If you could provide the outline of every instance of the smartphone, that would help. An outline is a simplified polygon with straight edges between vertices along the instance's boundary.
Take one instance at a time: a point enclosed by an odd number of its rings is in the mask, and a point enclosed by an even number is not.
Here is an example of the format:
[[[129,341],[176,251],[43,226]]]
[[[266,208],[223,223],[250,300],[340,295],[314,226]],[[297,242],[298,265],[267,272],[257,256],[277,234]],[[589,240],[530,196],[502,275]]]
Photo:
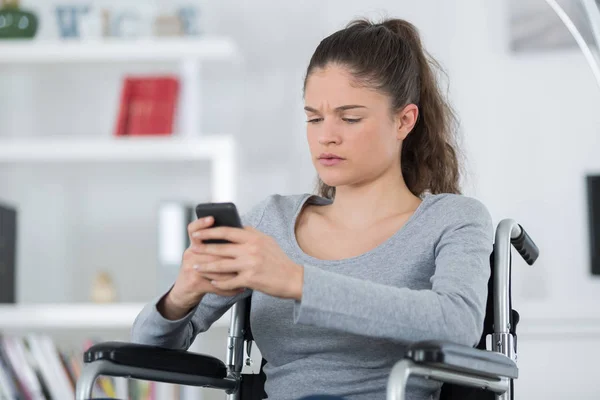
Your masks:
[[[234,203],[228,202],[222,203],[202,203],[197,205],[195,209],[196,215],[199,219],[204,217],[211,216],[215,219],[212,227],[226,226],[231,227],[243,228],[240,216]],[[229,241],[221,239],[209,239],[202,242],[205,243],[230,243]]]

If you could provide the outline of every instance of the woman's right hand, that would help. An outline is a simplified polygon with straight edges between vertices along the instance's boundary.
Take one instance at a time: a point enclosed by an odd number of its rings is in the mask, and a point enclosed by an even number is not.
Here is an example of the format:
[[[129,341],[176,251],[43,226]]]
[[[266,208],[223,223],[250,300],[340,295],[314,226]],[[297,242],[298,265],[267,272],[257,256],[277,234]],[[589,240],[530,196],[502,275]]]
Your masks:
[[[221,291],[211,284],[211,280],[215,279],[220,280],[232,278],[234,274],[201,274],[195,270],[194,266],[221,259],[222,257],[196,253],[194,246],[202,243],[194,237],[193,233],[197,231],[210,228],[214,222],[212,216],[192,221],[188,226],[188,233],[190,240],[190,245],[185,251],[182,258],[182,264],[178,275],[172,288],[158,305],[159,310],[164,317],[171,320],[176,320],[182,318],[201,301],[204,295],[208,293],[213,293],[223,296],[233,296],[239,294],[241,290],[231,291]]]

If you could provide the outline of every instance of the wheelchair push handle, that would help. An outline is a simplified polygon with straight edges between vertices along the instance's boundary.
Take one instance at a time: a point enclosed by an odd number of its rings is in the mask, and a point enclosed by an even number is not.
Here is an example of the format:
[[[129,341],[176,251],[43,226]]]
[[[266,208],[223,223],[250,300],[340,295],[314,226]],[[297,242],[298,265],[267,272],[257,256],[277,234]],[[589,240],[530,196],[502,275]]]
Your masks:
[[[539,250],[537,246],[521,225],[518,225],[521,231],[519,235],[511,239],[512,244],[522,257],[529,265],[533,265],[537,259],[539,255]]]

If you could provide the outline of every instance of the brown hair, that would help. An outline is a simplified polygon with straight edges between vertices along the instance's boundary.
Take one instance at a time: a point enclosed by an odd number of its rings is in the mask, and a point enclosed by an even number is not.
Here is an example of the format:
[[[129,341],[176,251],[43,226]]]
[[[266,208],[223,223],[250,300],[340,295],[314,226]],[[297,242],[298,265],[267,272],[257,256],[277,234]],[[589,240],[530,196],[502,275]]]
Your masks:
[[[378,90],[390,96],[392,111],[396,112],[409,104],[416,104],[419,109],[419,116],[413,130],[404,140],[400,154],[402,174],[409,190],[418,197],[426,193],[460,193],[459,182],[460,170],[455,139],[456,118],[451,106],[444,97],[438,87],[435,69],[443,73],[442,68],[423,47],[418,30],[409,22],[399,19],[387,19],[380,23],[374,23],[365,19],[351,21],[345,28],[334,33],[321,41],[310,60],[304,82],[304,88],[311,72],[318,68],[323,68],[330,64],[337,64],[348,68],[359,83]],[[317,178],[317,191],[320,196],[333,199],[335,195],[335,187],[330,187]]]

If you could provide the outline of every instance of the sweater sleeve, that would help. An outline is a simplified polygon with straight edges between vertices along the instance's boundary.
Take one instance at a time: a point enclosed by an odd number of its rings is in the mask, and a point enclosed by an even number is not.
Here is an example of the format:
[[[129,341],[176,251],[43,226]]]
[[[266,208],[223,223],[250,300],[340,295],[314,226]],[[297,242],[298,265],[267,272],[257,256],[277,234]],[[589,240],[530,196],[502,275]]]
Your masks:
[[[493,244],[493,229],[489,213],[481,203],[471,198],[459,213],[454,213],[452,220],[445,228],[434,249],[435,271],[431,279],[431,290],[415,290],[366,281],[320,269],[310,265],[304,265],[304,283],[301,301],[294,303],[294,323],[324,327],[370,337],[387,339],[403,342],[411,342],[425,340],[446,340],[471,346],[478,342],[482,333],[487,295],[487,284],[490,274],[490,256]]]
[[[209,293],[205,295],[200,303],[185,316],[178,320],[169,320],[163,317],[157,309],[157,305],[163,297],[167,295],[168,291],[156,297],[141,310],[134,322],[131,332],[131,341],[135,343],[154,345],[168,348],[181,349],[189,349],[197,334],[207,331],[233,304],[251,295],[251,289],[242,293],[232,297],[224,297]],[[267,198],[253,207],[250,211],[241,216],[242,224],[246,226],[251,226],[258,229],[269,199]]]

